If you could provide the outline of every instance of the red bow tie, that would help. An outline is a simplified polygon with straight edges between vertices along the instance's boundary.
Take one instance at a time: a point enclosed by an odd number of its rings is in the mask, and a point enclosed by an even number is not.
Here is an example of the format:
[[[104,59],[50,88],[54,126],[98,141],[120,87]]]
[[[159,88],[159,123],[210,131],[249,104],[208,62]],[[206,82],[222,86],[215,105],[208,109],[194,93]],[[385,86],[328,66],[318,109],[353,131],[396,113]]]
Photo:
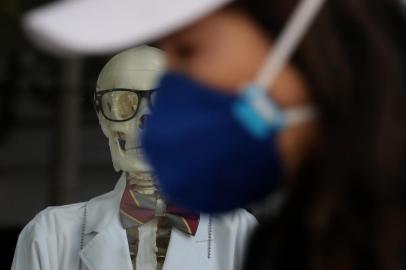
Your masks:
[[[157,199],[132,191],[127,184],[123,194],[120,205],[120,217],[123,227],[126,228],[142,225],[157,216],[163,216],[167,217],[172,226],[190,235],[195,235],[199,222],[200,215],[185,211],[173,205],[168,205],[163,213],[157,213]]]

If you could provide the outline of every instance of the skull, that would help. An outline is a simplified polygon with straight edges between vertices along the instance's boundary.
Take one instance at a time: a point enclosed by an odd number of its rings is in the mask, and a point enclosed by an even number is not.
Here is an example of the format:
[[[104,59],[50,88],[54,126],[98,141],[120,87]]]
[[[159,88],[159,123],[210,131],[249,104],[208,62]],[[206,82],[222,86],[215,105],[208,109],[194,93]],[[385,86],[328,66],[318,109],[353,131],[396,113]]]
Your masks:
[[[147,162],[145,161],[140,140],[145,124],[148,119],[153,101],[158,80],[165,67],[165,59],[162,51],[158,49],[148,46],[143,46],[127,50],[113,57],[103,68],[99,76],[97,83],[94,101],[99,121],[104,134],[108,138],[114,170],[119,171],[141,173],[148,173],[151,169]]]

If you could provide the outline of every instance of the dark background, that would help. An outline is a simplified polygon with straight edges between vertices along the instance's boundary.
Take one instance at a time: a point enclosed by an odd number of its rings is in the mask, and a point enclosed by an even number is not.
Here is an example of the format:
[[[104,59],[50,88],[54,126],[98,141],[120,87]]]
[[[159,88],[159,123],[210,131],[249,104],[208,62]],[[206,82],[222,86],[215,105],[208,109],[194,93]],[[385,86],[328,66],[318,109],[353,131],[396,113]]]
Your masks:
[[[20,25],[21,16],[27,10],[49,1],[37,0],[1,0],[0,5],[0,161],[0,235],[2,246],[0,260],[0,269],[10,269],[16,242],[19,233],[25,224],[38,212],[48,206],[77,202],[85,200],[108,191],[113,188],[118,177],[112,167],[107,141],[102,133],[92,106],[92,93],[99,72],[108,58],[59,59],[45,54],[33,47],[25,37]]]

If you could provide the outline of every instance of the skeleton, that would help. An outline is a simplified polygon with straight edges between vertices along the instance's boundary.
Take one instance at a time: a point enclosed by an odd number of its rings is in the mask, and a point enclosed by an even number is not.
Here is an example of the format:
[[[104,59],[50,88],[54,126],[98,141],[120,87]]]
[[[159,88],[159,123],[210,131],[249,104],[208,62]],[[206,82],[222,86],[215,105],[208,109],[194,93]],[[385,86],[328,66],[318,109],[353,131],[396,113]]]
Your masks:
[[[132,186],[132,190],[149,197],[156,202],[155,212],[157,216],[150,221],[137,227],[127,229],[127,234],[133,265],[133,269],[146,270],[162,269],[163,264],[170,239],[171,227],[164,217],[159,215],[165,210],[166,206],[153,179],[151,168],[145,160],[140,142],[140,138],[150,113],[150,109],[153,104],[157,79],[165,67],[164,55],[160,50],[147,46],[142,46],[121,53],[112,58],[104,67],[99,76],[96,87],[95,100],[96,109],[100,124],[104,134],[108,138],[114,170],[126,173],[127,183]]]

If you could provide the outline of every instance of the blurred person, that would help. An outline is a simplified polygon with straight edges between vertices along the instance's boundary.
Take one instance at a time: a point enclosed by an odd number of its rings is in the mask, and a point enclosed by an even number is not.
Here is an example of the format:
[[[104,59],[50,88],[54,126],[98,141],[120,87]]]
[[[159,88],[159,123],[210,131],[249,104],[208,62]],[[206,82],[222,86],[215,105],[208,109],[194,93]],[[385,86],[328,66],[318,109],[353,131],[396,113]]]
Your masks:
[[[86,23],[86,9],[91,1],[86,1],[81,11],[79,2],[55,5],[44,10],[34,11],[25,21],[32,36],[51,42],[53,50],[68,53],[102,53],[145,40],[159,39],[159,44],[167,53],[170,73],[161,82],[162,94],[158,95],[156,109],[145,135],[146,152],[166,192],[176,201],[190,208],[213,212],[224,211],[250,202],[270,193],[277,182],[288,186],[288,197],[278,216],[263,225],[253,239],[247,260],[247,269],[404,269],[406,237],[406,182],[406,111],[404,38],[405,8],[402,1],[328,0],[309,27],[289,62],[281,61],[280,38],[290,24],[288,19],[297,6],[306,1],[225,1],[173,1],[160,5],[137,2],[127,3],[132,13],[108,27],[119,27],[121,31],[105,41],[98,34],[93,23]],[[266,85],[267,94],[257,88],[243,88],[256,79],[269,59],[273,65],[284,64],[282,69],[274,68],[273,83]],[[165,115],[178,119],[177,125],[167,129],[165,141],[159,142],[157,128],[164,126]],[[65,32],[54,20],[60,17],[77,25]],[[156,147],[177,153],[174,160],[165,159],[162,153],[152,151]],[[299,112],[295,126],[286,124],[287,111]],[[85,26],[82,30],[92,34],[81,38],[78,25]],[[299,108],[313,108],[316,112],[304,117],[308,111]],[[170,98],[165,90],[173,90],[177,94]],[[118,4],[111,14],[119,14],[120,8]],[[213,201],[202,200],[212,193]],[[73,14],[82,15],[74,22]],[[107,7],[109,2],[104,1],[102,6]],[[200,149],[201,155],[192,154]],[[287,43],[293,45],[295,37]],[[272,62],[272,57],[282,62]]]
[[[117,54],[106,63],[99,75],[94,96],[94,104],[101,128],[108,141],[114,169],[122,174],[113,191],[92,199],[88,202],[49,208],[42,211],[24,228],[19,237],[12,268],[16,270],[36,269],[40,270],[51,269],[67,270],[80,269],[123,269],[153,270],[188,269],[206,269],[231,270],[241,269],[245,242],[257,224],[256,219],[245,210],[241,209],[222,215],[209,215],[185,210],[166,200],[161,194],[150,166],[145,159],[140,138],[144,130],[154,106],[157,78],[165,69],[165,57],[161,50],[148,46],[140,46]]]

